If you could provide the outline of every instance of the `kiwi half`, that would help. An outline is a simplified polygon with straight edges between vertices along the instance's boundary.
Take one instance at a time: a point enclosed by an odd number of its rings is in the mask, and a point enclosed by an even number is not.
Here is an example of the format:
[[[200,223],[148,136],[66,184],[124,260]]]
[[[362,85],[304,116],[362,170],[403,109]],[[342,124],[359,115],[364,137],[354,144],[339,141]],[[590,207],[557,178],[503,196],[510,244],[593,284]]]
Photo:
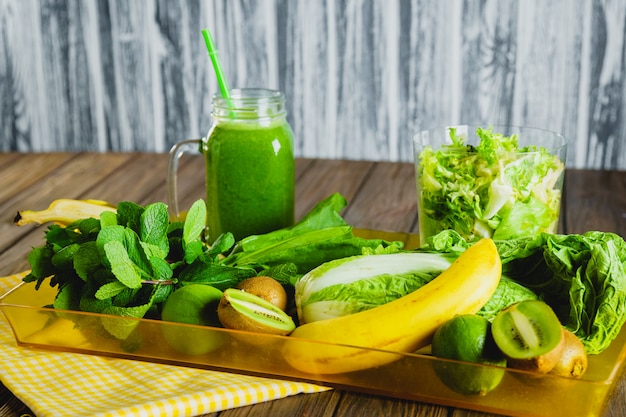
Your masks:
[[[265,299],[278,307],[285,312],[287,305],[287,294],[283,286],[276,280],[267,276],[256,276],[254,277],[248,278],[239,283],[236,288],[237,288]]]
[[[492,332],[495,342],[503,353],[509,358],[508,365],[515,368],[530,370],[545,373],[550,371],[557,363],[561,355],[563,347],[562,341],[563,337],[562,328],[560,321],[550,306],[540,300],[527,300],[512,305],[501,311],[494,319],[492,325]]]
[[[296,328],[292,318],[279,308],[270,302],[258,296],[236,288],[230,288],[225,290],[219,304],[217,311],[220,322],[227,328],[262,333],[281,335],[287,335]]]

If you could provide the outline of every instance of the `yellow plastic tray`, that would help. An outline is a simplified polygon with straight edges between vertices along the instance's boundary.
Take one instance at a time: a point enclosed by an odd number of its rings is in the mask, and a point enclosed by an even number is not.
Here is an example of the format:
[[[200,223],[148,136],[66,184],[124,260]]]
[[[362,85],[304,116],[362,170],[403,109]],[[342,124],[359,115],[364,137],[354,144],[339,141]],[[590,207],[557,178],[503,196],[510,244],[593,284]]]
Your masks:
[[[600,415],[618,379],[626,353],[626,330],[622,329],[618,337],[605,352],[590,357],[588,372],[580,379],[543,375],[507,369],[502,383],[493,391],[483,396],[471,396],[459,394],[446,387],[435,374],[433,364],[440,361],[454,367],[455,362],[437,359],[427,354],[407,354],[396,352],[380,352],[394,360],[388,365],[350,373],[334,375],[304,373],[293,368],[284,359],[281,352],[287,337],[264,335],[216,328],[170,323],[155,320],[137,319],[72,311],[63,311],[42,307],[51,304],[57,292],[46,283],[37,291],[32,284],[21,284],[0,298],[0,308],[7,318],[19,345],[57,351],[67,351],[209,369],[312,382],[323,385],[391,397],[414,400],[515,416],[553,417],[558,415],[571,417]],[[222,338],[221,346],[210,353],[192,356],[180,354],[169,347],[161,333],[167,327],[191,332],[192,337]],[[135,336],[123,343],[112,337],[101,327],[104,320],[109,325],[136,324]],[[417,243],[413,235],[376,232],[360,232],[361,236],[403,239],[409,247]],[[303,349],[313,350],[325,343],[300,339]],[[364,352],[365,347],[342,347],[356,354]]]

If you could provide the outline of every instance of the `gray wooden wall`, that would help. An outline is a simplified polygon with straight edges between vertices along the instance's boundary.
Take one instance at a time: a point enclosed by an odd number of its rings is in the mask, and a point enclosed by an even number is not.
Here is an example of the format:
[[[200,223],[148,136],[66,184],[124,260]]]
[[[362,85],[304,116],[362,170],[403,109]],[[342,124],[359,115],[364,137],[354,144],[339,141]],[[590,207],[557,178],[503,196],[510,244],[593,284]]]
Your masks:
[[[574,167],[626,169],[626,2],[622,0],[107,0],[0,0],[0,151],[37,151],[65,150],[166,152],[175,141],[205,135],[210,125],[210,97],[218,88],[200,31],[211,28],[230,84],[234,87],[265,87],[279,89],[286,93],[290,121],[296,134],[297,156],[412,161],[411,137],[419,129],[454,123],[530,125],[562,132],[570,141],[568,165]]]

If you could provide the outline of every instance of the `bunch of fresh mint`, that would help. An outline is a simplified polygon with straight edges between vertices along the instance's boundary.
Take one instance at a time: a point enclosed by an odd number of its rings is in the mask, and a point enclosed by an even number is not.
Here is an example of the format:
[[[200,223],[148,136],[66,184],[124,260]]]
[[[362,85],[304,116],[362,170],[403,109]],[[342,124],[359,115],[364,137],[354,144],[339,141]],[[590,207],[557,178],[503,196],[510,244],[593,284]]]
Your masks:
[[[220,254],[235,244],[232,234],[226,234],[211,247],[205,244],[203,237],[206,221],[206,207],[203,200],[198,200],[191,207],[184,222],[170,222],[166,204],[156,203],[143,207],[133,202],[120,202],[116,212],[102,212],[100,219],[86,218],[66,226],[51,225],[46,233],[46,244],[31,251],[27,257],[32,270],[23,280],[27,282],[36,281],[37,288],[50,276],[50,286],[58,286],[58,292],[53,304],[54,309],[75,310],[136,318],[147,317],[158,318],[158,307],[177,286],[190,282],[205,283],[223,289],[234,286],[241,280],[256,275],[255,269],[219,265],[217,261]],[[114,327],[106,329],[116,337],[123,340],[132,331],[133,325],[124,328]],[[206,273],[189,273],[189,269]]]

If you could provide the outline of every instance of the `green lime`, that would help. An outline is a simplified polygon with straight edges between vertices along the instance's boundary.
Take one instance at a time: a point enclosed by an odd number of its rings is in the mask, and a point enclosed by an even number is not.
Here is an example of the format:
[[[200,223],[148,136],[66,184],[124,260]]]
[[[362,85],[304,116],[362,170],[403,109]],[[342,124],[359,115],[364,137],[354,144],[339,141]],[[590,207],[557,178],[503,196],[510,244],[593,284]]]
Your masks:
[[[432,342],[432,352],[434,356],[464,362],[470,362],[474,364],[440,361],[433,362],[436,373],[445,385],[457,392],[469,395],[484,395],[498,386],[502,380],[505,373],[506,359],[496,345],[491,334],[491,323],[486,319],[474,314],[466,314],[457,316],[440,326],[434,334]],[[480,366],[475,364],[493,365],[496,367],[488,366]]]
[[[190,284],[176,290],[168,297],[163,306],[161,317],[163,321],[215,327],[220,326],[217,314],[217,307],[222,296],[222,291],[211,286],[200,284]],[[162,332],[165,339],[172,347],[183,354],[196,355],[203,354],[216,349],[223,343],[224,335],[218,331],[211,331],[207,329],[200,329],[191,327],[175,326],[163,323]]]

